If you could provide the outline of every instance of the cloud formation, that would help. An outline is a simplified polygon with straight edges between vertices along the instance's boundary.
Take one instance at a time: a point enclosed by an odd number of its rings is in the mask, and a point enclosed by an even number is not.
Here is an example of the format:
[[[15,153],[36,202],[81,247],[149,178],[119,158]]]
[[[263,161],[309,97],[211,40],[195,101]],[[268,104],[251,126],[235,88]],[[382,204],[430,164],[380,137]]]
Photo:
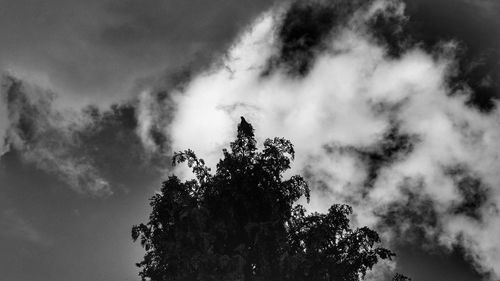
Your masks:
[[[98,194],[107,194],[111,192],[108,182],[102,178],[85,155],[79,156],[71,152],[83,145],[77,135],[77,132],[90,125],[91,119],[83,120],[84,116],[79,116],[71,112],[59,112],[52,107],[54,94],[35,87],[31,87],[14,78],[4,77],[2,93],[7,104],[7,112],[9,124],[5,140],[11,148],[20,151],[26,161],[34,163],[41,169],[55,174],[64,182],[79,192],[88,192]]]
[[[133,101],[103,109],[90,105],[79,109],[71,107],[62,107],[55,102],[57,96],[51,92],[9,76],[4,76],[1,91],[3,109],[2,113],[7,118],[3,119],[2,141],[6,144],[5,154],[9,149],[18,154],[24,162],[34,164],[40,169],[55,176],[63,183],[79,193],[97,196],[109,196],[132,175],[152,175],[158,172],[158,168],[163,166],[162,156],[151,155],[144,147],[136,132],[138,127],[136,113],[136,106]]]
[[[197,66],[164,79],[161,70],[183,64],[202,50],[212,54],[228,46],[229,39],[258,11],[275,2],[219,2],[228,9],[198,1],[168,1],[156,2],[115,1],[76,3],[64,1],[37,3],[30,1],[4,1],[10,13],[0,18],[0,31],[4,43],[0,47],[0,68],[9,69],[17,78],[6,77],[3,81],[0,108],[0,136],[1,154],[9,147],[28,163],[54,175],[77,192],[102,196],[113,194],[122,176],[160,167],[165,169],[164,157],[173,151],[191,148],[213,165],[234,135],[234,129],[241,115],[254,124],[259,138],[282,136],[295,143],[297,155],[293,173],[305,174],[314,190],[311,210],[323,211],[334,202],[347,202],[357,210],[356,223],[378,228],[389,242],[394,238],[420,239],[447,247],[461,246],[481,272],[500,277],[500,242],[491,235],[500,231],[499,147],[498,68],[493,59],[495,52],[484,53],[481,44],[491,43],[483,33],[457,31],[450,36],[445,29],[419,33],[416,28],[424,22],[438,23],[422,15],[411,3],[406,6],[398,0],[328,1],[314,0],[276,7],[260,16],[220,59],[207,68]],[[82,108],[81,100],[103,98],[103,102],[119,98],[136,83],[151,89],[141,92],[137,98],[106,108],[91,106]],[[455,5],[463,12],[468,1],[443,1],[444,5]],[[497,7],[491,0],[478,5],[486,18],[484,7]],[[62,102],[46,87],[58,91]],[[135,79],[155,73],[140,83]],[[76,109],[62,106],[77,102]],[[421,0],[424,5],[435,5],[427,0]],[[55,13],[55,3],[63,13]],[[26,20],[20,24],[11,18]],[[414,19],[406,11],[413,10]],[[51,34],[40,39],[39,34]]]
[[[323,33],[311,38],[306,25],[315,28],[315,9],[324,9],[328,2],[314,1],[295,7],[297,15],[305,17],[299,29],[284,30],[280,25],[292,9],[277,9],[264,14],[231,48],[223,62],[196,76],[186,86],[171,93],[177,109],[172,123],[163,127],[173,150],[192,149],[213,166],[221,155],[221,150],[234,136],[234,130],[240,116],[245,116],[256,127],[256,136],[267,137],[280,136],[290,139],[296,148],[295,171],[306,175],[314,190],[312,210],[324,210],[334,202],[348,202],[357,210],[357,224],[378,227],[389,241],[400,233],[411,239],[411,233],[420,233],[428,243],[449,247],[462,246],[479,271],[500,278],[500,242],[490,234],[499,232],[500,179],[497,172],[500,168],[498,143],[500,114],[493,105],[487,112],[469,100],[479,92],[466,80],[456,81],[462,75],[460,61],[460,45],[453,41],[437,42],[431,47],[388,27],[394,21],[401,26],[407,19],[402,2],[379,0],[341,11],[335,22],[325,24]]]
[[[70,1],[52,0],[43,2],[28,0],[0,0],[0,37],[2,41],[0,48],[0,69],[11,73],[20,79],[56,91],[67,103],[80,104],[90,101],[110,104],[119,99],[130,98],[139,80],[155,76],[163,76],[163,72],[169,73],[184,64],[196,59],[207,58],[223,50],[242,27],[249,23],[256,14],[272,5],[274,0],[241,1],[157,0],[148,1],[126,0],[108,0]]]

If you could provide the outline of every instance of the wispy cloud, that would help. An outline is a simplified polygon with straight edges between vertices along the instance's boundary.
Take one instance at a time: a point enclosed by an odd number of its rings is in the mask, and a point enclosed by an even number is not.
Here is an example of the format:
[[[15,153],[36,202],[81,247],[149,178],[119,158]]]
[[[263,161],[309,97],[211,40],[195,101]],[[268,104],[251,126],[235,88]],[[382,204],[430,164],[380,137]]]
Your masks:
[[[2,92],[7,103],[7,111],[9,124],[6,140],[11,147],[21,152],[25,160],[36,164],[39,168],[56,174],[58,178],[80,192],[89,192],[95,194],[110,194],[111,190],[107,181],[102,178],[86,156],[74,155],[73,151],[84,145],[78,137],[77,132],[86,126],[90,126],[90,119],[84,119],[85,115],[77,115],[70,111],[62,112],[55,110],[52,106],[55,95],[51,93],[35,87],[31,87],[14,78],[6,76],[4,80]]]
[[[122,103],[103,110],[91,105],[81,108],[64,107],[57,104],[56,100],[57,96],[53,93],[17,79],[6,75],[3,80],[2,95],[5,112],[1,113],[7,117],[2,121],[2,140],[13,150],[18,152],[22,160],[34,164],[40,169],[55,176],[63,183],[79,193],[98,196],[110,196],[118,186],[112,187],[113,183],[119,184],[121,178],[126,178],[122,173],[129,174],[133,171],[140,175],[148,169],[154,171],[161,162],[155,160],[155,156],[148,154],[136,133],[137,125],[135,104]],[[151,160],[157,161],[152,164]]]

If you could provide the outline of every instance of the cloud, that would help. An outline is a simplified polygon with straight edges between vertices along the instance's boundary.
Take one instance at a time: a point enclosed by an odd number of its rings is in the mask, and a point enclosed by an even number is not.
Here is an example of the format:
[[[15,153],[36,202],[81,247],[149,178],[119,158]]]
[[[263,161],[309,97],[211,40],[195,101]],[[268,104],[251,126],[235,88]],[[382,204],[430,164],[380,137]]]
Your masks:
[[[302,1],[275,7],[262,15],[224,52],[234,35],[262,10],[273,5],[275,1],[232,2],[174,1],[55,1],[43,2],[3,0],[2,5],[9,8],[0,11],[0,67],[13,75],[3,80],[0,107],[0,139],[24,160],[53,175],[77,192],[101,196],[111,195],[131,175],[167,167],[163,159],[173,151],[191,148],[213,165],[234,135],[239,116],[244,116],[253,124],[260,138],[280,136],[290,139],[296,145],[297,157],[293,172],[306,175],[314,191],[311,210],[325,210],[334,202],[347,202],[357,209],[356,223],[377,227],[388,241],[395,238],[420,239],[447,247],[462,246],[481,272],[500,277],[500,245],[490,233],[498,233],[500,226],[498,207],[500,203],[499,154],[498,67],[495,63],[498,52],[489,50],[497,43],[488,32],[486,18],[493,17],[482,8],[480,24],[467,15],[469,1],[408,1],[407,5],[395,0],[349,1]],[[457,13],[426,13],[429,9],[448,10],[452,4]],[[192,59],[199,61],[179,72],[177,68]],[[142,91],[135,100],[127,93],[135,87]],[[204,64],[218,53],[224,54],[209,67]],[[455,29],[462,20],[470,23],[471,29]],[[98,99],[101,107],[81,105]],[[109,107],[103,106],[119,99],[126,100]],[[477,7],[495,6],[490,0]],[[445,15],[450,21],[439,21]],[[386,271],[394,265],[383,265]]]
[[[5,142],[8,125],[8,119],[7,106],[6,101],[3,96],[0,96],[0,158],[7,150],[8,152],[8,147],[6,142]]]
[[[97,171],[85,156],[79,157],[71,152],[84,144],[79,142],[76,132],[86,126],[90,125],[90,120],[86,120],[72,112],[58,112],[52,108],[54,94],[35,87],[31,87],[14,78],[6,76],[3,85],[3,94],[7,104],[9,126],[6,139],[7,143],[13,148],[21,152],[25,160],[36,164],[41,169],[54,173],[63,181],[79,192],[89,192],[97,194],[107,194],[111,192],[108,182],[99,176]]]
[[[137,79],[171,72],[195,58],[208,57],[223,50],[240,29],[247,24],[259,12],[273,5],[274,1],[270,0],[246,1],[224,1],[174,0],[162,1],[110,0],[68,1],[54,0],[41,2],[29,0],[1,0],[0,4],[3,8],[0,12],[0,37],[2,41],[0,48],[0,69],[11,73],[22,80],[48,88],[58,93],[67,103],[80,104],[97,100],[101,103],[109,104],[117,100],[131,97]]]
[[[163,164],[161,157],[150,155],[144,148],[137,133],[136,106],[131,102],[112,106],[103,110],[91,105],[78,109],[70,107],[62,107],[56,103],[57,96],[51,92],[19,80],[10,76],[5,76],[3,80],[2,95],[5,105],[6,124],[3,141],[27,163],[35,164],[39,169],[55,176],[63,183],[79,193],[97,196],[109,196],[136,175],[154,175]]]
[[[486,110],[481,105],[469,102],[482,90],[463,77],[460,46],[456,41],[436,41],[432,47],[401,31],[387,28],[394,22],[402,26],[408,19],[404,13],[404,4],[398,1],[376,1],[340,12],[340,20],[314,39],[308,38],[309,30],[318,27],[314,20],[307,20],[295,30],[293,26],[285,30],[282,24],[290,11],[313,18],[319,15],[309,9],[324,9],[324,3],[318,1],[297,10],[275,9],[261,16],[255,23],[231,48],[223,62],[196,76],[184,87],[170,92],[175,105],[175,115],[170,125],[162,127],[173,150],[193,149],[213,166],[220,157],[222,148],[228,145],[240,116],[244,116],[256,127],[256,136],[265,137],[281,136],[291,140],[295,145],[297,157],[293,172],[305,174],[314,189],[311,210],[324,210],[334,202],[348,202],[357,210],[357,224],[373,226],[382,231],[386,239],[425,239],[428,243],[447,247],[462,246],[480,272],[492,274],[493,279],[500,276],[500,243],[490,234],[499,232],[500,179],[498,175],[500,152],[498,145],[500,116],[494,98],[489,101],[494,105]],[[282,33],[293,32],[290,42]]]
[[[452,39],[457,41],[461,59],[456,63],[460,73],[455,77],[455,88],[463,88],[464,83],[473,88],[477,94],[469,96],[468,103],[479,107],[484,111],[491,110],[495,105],[494,100],[498,100],[500,89],[500,66],[498,62],[500,55],[500,37],[491,35],[489,29],[500,29],[500,21],[498,16],[500,12],[500,6],[498,1],[481,0],[477,1],[460,0],[456,1],[450,0],[431,1],[427,0],[419,0],[417,1],[406,1],[408,14],[410,18],[405,33],[410,33],[425,48],[429,50],[433,48],[437,42]]]
[[[140,137],[144,146],[152,153],[160,153],[169,151],[168,148],[169,141],[165,133],[175,112],[174,106],[174,102],[170,99],[170,95],[164,92],[153,95],[145,91],[139,95],[139,100],[137,108],[138,115],[137,113],[138,122],[137,133]]]

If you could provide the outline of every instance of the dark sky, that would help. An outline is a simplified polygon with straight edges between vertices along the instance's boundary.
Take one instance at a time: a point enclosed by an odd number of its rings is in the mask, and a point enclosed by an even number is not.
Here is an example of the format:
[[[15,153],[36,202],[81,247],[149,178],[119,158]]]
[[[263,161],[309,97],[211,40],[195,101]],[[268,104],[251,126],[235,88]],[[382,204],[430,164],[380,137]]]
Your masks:
[[[240,29],[247,25],[256,14],[266,9],[272,4],[273,0],[253,1],[231,1],[225,0],[207,1],[201,0],[179,1],[175,0],[163,1],[159,0],[143,1],[128,0],[84,1],[62,1],[2,0],[0,12],[0,32],[2,39],[0,50],[0,67],[13,73],[18,76],[52,88],[56,91],[71,94],[72,100],[82,99],[101,102],[110,98],[116,99],[129,97],[138,79],[157,75],[163,71],[168,72],[194,60],[211,56],[213,52],[223,51]]]
[[[0,281],[48,281],[115,281],[138,280],[135,264],[144,252],[130,237],[131,226],[146,220],[149,210],[148,200],[160,186],[164,173],[166,153],[139,147],[136,126],[124,121],[130,113],[106,108],[110,103],[132,100],[124,105],[135,106],[134,99],[142,88],[159,88],[171,75],[194,64],[202,64],[221,55],[242,29],[260,13],[272,7],[275,1],[217,0],[155,0],[147,1],[125,0],[87,1],[63,0],[0,0],[0,70],[26,83],[50,90],[58,95],[58,103],[79,107],[88,102],[98,105],[98,115],[74,144],[72,138],[60,138],[66,131],[62,130],[46,131],[44,126],[60,118],[56,113],[44,122],[42,110],[26,111],[28,106],[18,99],[15,104],[25,110],[30,117],[17,117],[16,121],[32,118],[33,129],[17,127],[18,135],[24,135],[24,145],[16,146],[0,157]],[[497,96],[500,73],[500,2],[493,0],[407,0],[407,14],[412,19],[410,29],[417,40],[431,44],[444,39],[458,39],[463,45],[464,76],[469,84],[481,84],[485,76],[491,77],[492,85],[480,89],[481,96],[470,98],[482,110],[490,109],[491,100]],[[443,249],[424,247],[425,242],[416,240],[397,244],[398,270],[418,281],[449,280],[477,281],[482,279],[461,251],[449,252]],[[51,161],[21,157],[29,148],[42,146],[57,150],[63,160],[78,159],[80,164],[69,169],[84,169],[68,177],[58,175]],[[113,192],[104,196],[94,194],[83,187],[82,178],[96,174],[95,169],[112,187]],[[6,125],[5,112],[0,112],[0,130]],[[469,68],[467,62],[481,62],[477,68]],[[29,154],[37,158],[43,154]]]

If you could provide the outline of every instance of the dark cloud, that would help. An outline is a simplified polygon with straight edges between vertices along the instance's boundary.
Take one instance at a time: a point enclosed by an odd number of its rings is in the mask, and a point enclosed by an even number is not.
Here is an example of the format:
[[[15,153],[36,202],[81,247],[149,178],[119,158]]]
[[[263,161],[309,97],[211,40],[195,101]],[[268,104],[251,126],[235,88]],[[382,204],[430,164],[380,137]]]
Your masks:
[[[434,245],[438,245],[437,240],[439,234],[441,233],[438,215],[435,209],[433,199],[421,192],[425,183],[417,179],[408,179],[406,182],[402,183],[400,188],[403,194],[400,201],[394,202],[380,210],[378,214],[381,219],[378,229],[389,230],[399,239],[395,239],[403,244],[404,241],[411,242],[417,241],[428,244],[431,249]]]
[[[154,155],[150,154],[145,150],[141,141],[136,131],[138,125],[136,115],[136,108],[134,104],[114,104],[106,110],[100,110],[93,106],[86,107],[82,114],[91,118],[91,125],[85,127],[75,133],[76,138],[83,144],[78,150],[74,150],[74,154],[83,157],[88,157],[92,165],[100,174],[105,179],[116,189],[127,189],[127,184],[134,175],[149,176],[155,179],[169,162],[167,158],[160,154]],[[168,144],[167,140],[163,140],[162,145]]]
[[[457,166],[446,169],[446,173],[452,178],[462,198],[461,202],[457,203],[452,212],[459,214],[462,214],[473,219],[480,221],[482,220],[482,216],[481,211],[482,209],[488,201],[489,193],[489,188],[483,183],[481,178],[470,171],[470,169],[463,165],[455,165]]]
[[[316,53],[326,50],[325,41],[335,30],[340,28],[347,23],[354,11],[368,5],[371,1],[356,0],[352,1],[312,1],[294,1],[281,16],[276,32],[279,42],[279,49],[278,54],[270,59],[269,65],[264,74],[268,74],[275,68],[283,66],[289,74],[296,75],[305,75],[313,64]]]
[[[376,36],[381,42],[385,42],[391,56],[398,57],[409,47],[418,46],[430,52],[440,52],[439,45],[447,41],[454,41],[459,46],[456,54],[459,58],[456,73],[450,77],[450,87],[456,90],[463,89],[472,91],[467,102],[485,112],[490,112],[495,106],[495,100],[499,98],[500,63],[500,38],[491,35],[490,31],[500,28],[498,17],[500,13],[500,5],[493,1],[453,1],[445,0],[437,1],[419,0],[417,1],[405,1],[408,17],[403,20],[380,17],[374,21],[372,26]]]
[[[19,151],[27,162],[35,163],[41,169],[53,173],[77,191],[101,194],[107,194],[111,192],[108,182],[102,178],[89,160],[87,155],[77,155],[72,151],[78,151],[84,144],[73,133],[86,125],[86,121],[81,121],[74,117],[52,109],[53,95],[49,92],[34,88],[31,89],[20,81],[10,77],[5,77],[6,82],[3,86],[6,98],[9,121],[9,127],[7,133],[7,142],[11,149]]]
[[[410,48],[418,47],[434,53],[443,53],[440,47],[443,42],[455,41],[458,46],[455,54],[459,58],[456,71],[449,79],[449,86],[454,89],[468,91],[468,103],[485,112],[490,112],[495,106],[495,102],[500,96],[500,38],[491,34],[491,30],[500,30],[500,3],[493,1],[459,1],[443,0],[439,1],[420,0],[416,1],[406,1],[406,16],[401,15],[394,10],[400,8],[396,5],[390,7],[385,12],[376,14],[366,23],[366,27],[377,42],[387,47],[389,57],[398,58]],[[279,39],[278,53],[270,59],[269,65],[263,73],[268,74],[281,65],[291,75],[306,75],[317,55],[327,50],[327,40],[352,17],[354,11],[366,7],[371,1],[321,1],[295,1],[283,14],[276,32]]]
[[[170,71],[198,57],[209,57],[224,50],[240,30],[262,11],[274,4],[275,0],[243,1],[230,1],[226,0],[210,1],[193,0],[145,1],[132,0],[120,1],[115,0],[99,1],[64,1],[0,0],[0,36],[2,43],[0,47],[0,69],[9,71],[16,76],[52,88],[62,96],[70,94],[69,102],[92,100],[99,98],[100,102],[130,95],[129,91],[133,88],[135,79],[149,76],[165,70]]]
[[[95,106],[88,106],[80,111],[68,109],[57,109],[53,107],[54,95],[42,89],[31,87],[21,81],[11,77],[6,77],[4,85],[9,121],[6,142],[25,162],[35,164],[38,168],[52,174],[57,177],[68,186],[79,192],[94,195],[108,195],[117,190],[124,189],[131,176],[136,174],[149,175],[155,178],[167,163],[162,154],[154,155],[148,153],[137,133],[138,124],[136,108],[137,103],[132,102],[113,105],[103,110]],[[166,138],[160,145],[168,145]]]
[[[371,187],[377,179],[381,169],[402,159],[412,153],[416,143],[418,143],[418,136],[401,133],[400,128],[396,125],[394,125],[387,130],[380,141],[372,147],[362,148],[353,148],[353,152],[357,154],[367,166],[367,176],[365,182],[366,187]]]
[[[164,91],[160,91],[154,95],[155,99],[156,100],[152,101],[164,110],[158,112],[157,120],[152,124],[147,133],[146,138],[150,139],[159,152],[170,152],[168,147],[169,142],[168,137],[164,130],[165,127],[169,125],[174,116],[175,112],[175,103],[171,99],[171,97],[168,92]]]
[[[473,1],[461,0],[457,1],[449,0],[432,1],[428,0],[418,0],[416,1],[406,1],[407,7],[408,21],[404,27],[403,36],[389,40],[391,46],[396,46],[403,41],[416,43],[431,51],[438,44],[447,40],[453,40],[459,44],[457,72],[450,80],[450,87],[457,89],[468,89],[472,90],[468,103],[486,112],[490,112],[495,106],[495,102],[500,96],[500,36],[493,32],[500,29],[500,2],[485,0]]]
[[[331,155],[335,157],[339,155],[350,155],[355,158],[359,159],[361,163],[365,166],[366,174],[364,181],[364,190],[360,191],[363,199],[376,182],[381,170],[394,164],[395,162],[400,161],[413,152],[414,147],[418,144],[418,136],[406,134],[401,132],[399,126],[394,124],[381,136],[379,141],[372,145],[367,147],[346,146],[342,146],[334,144],[325,145],[323,148],[326,154]],[[324,184],[320,184],[320,186],[324,186]],[[328,189],[325,185],[324,189]]]

